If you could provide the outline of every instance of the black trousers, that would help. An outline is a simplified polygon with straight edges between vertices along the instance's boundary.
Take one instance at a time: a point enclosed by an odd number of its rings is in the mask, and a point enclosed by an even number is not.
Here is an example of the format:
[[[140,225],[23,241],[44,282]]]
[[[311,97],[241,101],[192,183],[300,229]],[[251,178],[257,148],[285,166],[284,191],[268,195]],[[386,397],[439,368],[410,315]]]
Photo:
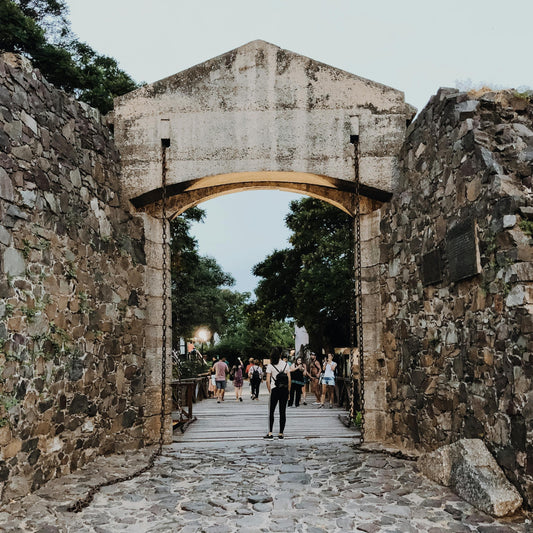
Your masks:
[[[297,407],[299,406],[301,398],[302,392],[302,388],[303,386],[299,384],[295,384],[294,381],[291,385],[290,395],[288,403],[289,406],[292,406],[293,404]]]
[[[251,387],[251,394],[256,397],[258,397],[259,393],[259,389],[261,384],[261,380],[257,380],[257,381],[252,380],[250,381]]]
[[[278,433],[283,433],[284,431],[286,420],[286,410],[289,393],[288,389],[284,388],[280,390],[277,386],[271,389],[269,412],[269,432],[273,432],[274,418],[274,413],[277,405],[279,402],[280,429]]]

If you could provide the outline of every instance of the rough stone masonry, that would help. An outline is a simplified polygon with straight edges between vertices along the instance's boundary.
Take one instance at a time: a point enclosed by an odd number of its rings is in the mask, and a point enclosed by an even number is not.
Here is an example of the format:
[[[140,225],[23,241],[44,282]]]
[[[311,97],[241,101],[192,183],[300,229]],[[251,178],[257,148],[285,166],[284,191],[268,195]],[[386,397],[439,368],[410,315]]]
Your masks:
[[[8,53],[0,57],[0,445],[0,492],[4,501],[26,494],[56,476],[68,473],[100,454],[138,448],[143,445],[144,337],[145,298],[144,292],[145,246],[142,220],[132,218],[121,199],[118,178],[120,170],[119,156],[111,141],[109,129],[98,113],[48,84],[26,60]]]
[[[509,91],[467,94],[451,89],[440,89],[410,127],[401,153],[402,167],[400,182],[392,201],[380,211],[381,248],[379,261],[384,343],[384,369],[387,392],[387,438],[401,446],[429,451],[462,438],[482,438],[511,481],[518,487],[525,501],[533,505],[533,224],[532,179],[533,147],[533,106],[531,100]]]

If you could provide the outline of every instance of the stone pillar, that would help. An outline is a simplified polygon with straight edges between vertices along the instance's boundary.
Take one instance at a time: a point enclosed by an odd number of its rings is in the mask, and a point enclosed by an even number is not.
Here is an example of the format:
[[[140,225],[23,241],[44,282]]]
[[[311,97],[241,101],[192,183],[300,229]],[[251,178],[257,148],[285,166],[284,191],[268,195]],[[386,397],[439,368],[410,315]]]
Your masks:
[[[376,210],[370,213],[361,215],[361,250],[362,284],[363,332],[365,416],[365,442],[381,442],[385,440],[387,433],[386,369],[384,354],[382,347],[382,329],[381,300],[379,280],[380,240],[380,230],[381,210]]]
[[[158,442],[160,430],[161,399],[163,327],[162,309],[163,287],[163,261],[162,234],[163,228],[161,220],[142,213],[145,230],[145,250],[146,256],[145,291],[147,302],[147,316],[145,324],[146,357],[144,366],[145,384],[144,415],[145,413],[144,434],[147,443]],[[172,378],[171,348],[172,350],[170,283],[170,246],[167,244],[167,266],[168,294],[167,316],[166,399],[165,412],[168,413],[165,418],[165,443],[172,443],[172,422],[171,411],[172,407],[170,382]]]

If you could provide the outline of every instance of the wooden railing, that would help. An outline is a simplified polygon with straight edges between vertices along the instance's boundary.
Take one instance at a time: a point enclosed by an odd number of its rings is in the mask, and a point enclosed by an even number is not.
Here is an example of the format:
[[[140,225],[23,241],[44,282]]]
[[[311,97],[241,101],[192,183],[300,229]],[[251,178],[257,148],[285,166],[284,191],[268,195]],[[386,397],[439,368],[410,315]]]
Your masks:
[[[202,400],[208,398],[208,393],[209,375],[206,373],[196,377],[177,380],[171,382],[174,417],[173,422],[174,427],[182,426],[194,420],[193,411],[193,404]]]

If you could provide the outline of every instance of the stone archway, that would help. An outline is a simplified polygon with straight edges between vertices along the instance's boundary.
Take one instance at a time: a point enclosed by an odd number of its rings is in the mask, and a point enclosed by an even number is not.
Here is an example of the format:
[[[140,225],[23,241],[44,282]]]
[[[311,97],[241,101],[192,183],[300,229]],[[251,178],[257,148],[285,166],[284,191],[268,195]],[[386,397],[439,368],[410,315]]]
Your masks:
[[[381,206],[384,202],[361,195],[361,228],[363,327],[365,342],[365,440],[369,442],[382,440],[385,436],[386,410],[386,380],[384,372],[385,359],[382,347],[381,299],[379,291],[378,273]],[[156,190],[143,197],[132,199],[132,204],[137,206],[137,213],[144,218],[145,230],[146,271],[145,288],[147,297],[146,342],[146,357],[145,368],[146,388],[145,392],[146,438],[155,440],[159,435],[159,425],[161,380],[162,314],[162,233],[160,191]],[[275,178],[269,182],[263,175],[261,180],[195,188],[192,195],[185,191],[177,192],[170,187],[168,201],[168,212],[170,220],[191,207],[221,195],[250,190],[282,190],[296,192],[322,199],[353,216],[355,197],[352,191],[332,188],[328,191],[309,183],[288,180],[281,184]],[[167,442],[171,441],[171,420],[167,418],[168,426],[166,432]],[[167,375],[171,373],[170,360],[168,360]],[[170,385],[167,387],[167,398],[171,397]]]
[[[167,187],[167,208],[172,216],[177,216],[189,208],[209,200],[223,195],[250,190],[275,190],[299,193],[319,199],[331,204],[350,215],[354,216],[354,197],[355,191],[353,182],[306,173],[286,172],[266,172],[248,172],[211,176],[174,184]],[[131,199],[131,202],[139,212],[145,212],[157,217],[161,209],[161,201],[162,189],[160,188]],[[361,196],[361,207],[363,215],[369,213],[382,206],[380,199],[369,196]],[[388,195],[384,193],[375,195],[383,199],[388,199]]]
[[[161,305],[161,226],[160,208],[163,150],[165,154],[167,184],[172,212],[177,214],[198,203],[220,195],[247,189],[274,189],[295,191],[322,199],[353,214],[354,172],[359,172],[364,210],[361,222],[365,351],[366,440],[380,440],[385,434],[386,391],[381,336],[381,308],[377,266],[379,258],[379,205],[391,197],[397,178],[397,156],[404,139],[406,125],[414,116],[414,109],[405,103],[402,92],[318,62],[262,41],[254,41],[235,50],[116,99],[113,119],[116,143],[122,158],[122,189],[132,206],[132,211],[143,217],[145,228],[147,320],[146,325],[146,437],[158,435],[161,378],[159,370],[162,332]]]

